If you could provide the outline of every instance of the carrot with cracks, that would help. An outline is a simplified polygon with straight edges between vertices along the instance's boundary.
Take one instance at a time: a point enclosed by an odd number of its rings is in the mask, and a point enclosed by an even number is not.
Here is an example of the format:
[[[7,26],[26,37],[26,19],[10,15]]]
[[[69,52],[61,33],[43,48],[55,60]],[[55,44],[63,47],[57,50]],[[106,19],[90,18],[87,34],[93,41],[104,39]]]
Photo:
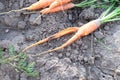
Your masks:
[[[103,12],[99,18],[95,20],[89,22],[82,26],[77,29],[76,29],[75,33],[76,32],[74,36],[72,37],[66,42],[62,45],[56,48],[48,50],[48,51],[41,52],[40,54],[32,55],[34,56],[38,56],[48,53],[59,50],[66,47],[74,42],[82,37],[86,36],[87,35],[88,35],[93,32],[100,27],[100,25],[107,22],[120,20],[120,17],[117,16],[120,15],[120,7],[118,7],[111,12],[110,12],[112,9],[114,5],[113,5],[111,6],[104,12]],[[67,33],[67,29],[66,29],[63,34],[64,35],[68,34]],[[60,34],[62,35],[62,31]],[[31,45],[37,44],[35,43]],[[57,38],[59,37],[54,37]],[[25,51],[24,49],[23,51]],[[64,34],[65,33],[67,34]],[[27,48],[26,49],[27,51]]]
[[[92,5],[94,2],[96,2],[96,0],[91,0],[89,1],[89,0],[86,0],[81,2],[82,3],[75,4],[71,2],[70,3],[64,4],[63,5],[60,5],[60,3],[58,4],[58,3],[55,4],[54,2],[52,3],[49,8],[46,8],[40,11],[41,14],[55,13],[54,12],[64,11],[64,10],[67,10],[73,8],[73,7],[86,7]],[[64,0],[63,0],[64,1]],[[54,4],[54,5],[53,4]],[[59,5],[59,6],[58,6]],[[53,6],[53,7],[52,7]]]

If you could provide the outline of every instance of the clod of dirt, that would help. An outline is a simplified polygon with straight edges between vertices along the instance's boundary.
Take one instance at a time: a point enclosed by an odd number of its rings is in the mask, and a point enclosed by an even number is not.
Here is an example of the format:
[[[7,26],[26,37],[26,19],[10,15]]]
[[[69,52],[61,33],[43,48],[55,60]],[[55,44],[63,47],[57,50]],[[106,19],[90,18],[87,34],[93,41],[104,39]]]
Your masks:
[[[117,35],[120,35],[120,30],[116,32],[115,32],[113,36],[114,38],[114,43],[117,47],[118,51],[120,51],[120,37]]]
[[[23,21],[19,21],[18,24],[18,29],[25,29],[26,23]]]
[[[116,74],[119,75],[120,75],[120,67],[119,65],[115,71]]]
[[[95,14],[94,9],[92,6],[91,8],[85,9],[83,10],[79,16],[80,18],[88,20],[93,19],[95,18]]]
[[[39,32],[37,30],[31,31],[33,30],[29,30],[27,33],[26,31],[25,38],[28,42],[29,41],[39,40]]]
[[[99,77],[99,80],[114,80],[112,76],[105,74],[101,73]]]
[[[105,26],[104,29],[107,31],[110,29],[109,26]]]
[[[7,80],[11,80],[9,76],[7,75],[5,75],[4,79]]]
[[[20,76],[20,80],[27,80],[27,77],[23,72]]]
[[[0,47],[7,48],[9,47],[10,43],[10,41],[8,40],[2,40],[4,41],[0,41]]]
[[[64,80],[79,80],[81,78],[86,76],[86,72],[85,68],[81,65],[76,64],[72,63],[70,59],[68,58],[61,59],[56,58],[52,59],[49,59],[45,65],[45,73],[44,71],[40,73],[43,74],[41,76],[41,80],[47,80],[45,79],[55,80],[59,80],[57,79]]]
[[[32,14],[29,19],[30,24],[33,25],[37,25],[35,24],[40,25],[41,23],[41,18],[40,14]],[[39,19],[38,17],[39,15]]]
[[[0,10],[3,10],[5,8],[3,4],[3,3],[0,2]]]
[[[103,39],[104,38],[104,34],[102,32],[98,31],[94,33],[95,37],[99,39]]]
[[[17,26],[17,24],[19,20],[19,19],[12,16],[5,15],[4,17],[4,21],[6,25],[13,27]]]

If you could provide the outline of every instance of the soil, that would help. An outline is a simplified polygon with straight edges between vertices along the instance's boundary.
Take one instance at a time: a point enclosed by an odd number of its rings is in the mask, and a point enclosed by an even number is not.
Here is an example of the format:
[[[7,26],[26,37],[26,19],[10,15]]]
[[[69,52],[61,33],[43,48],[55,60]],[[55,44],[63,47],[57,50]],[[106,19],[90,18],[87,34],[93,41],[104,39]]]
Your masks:
[[[16,72],[14,68],[8,64],[1,64],[0,67],[0,80],[120,80],[120,36],[119,38],[120,30],[120,21],[116,22],[113,22],[101,25],[101,27],[97,30],[91,34],[79,40],[78,40],[69,46],[61,50],[47,54],[42,57],[35,57],[29,59],[36,61],[36,70],[40,72],[40,76],[36,78],[26,76],[24,72]],[[14,45],[16,51],[18,51],[18,52],[23,49],[27,46],[33,43],[53,34],[59,31],[68,27],[75,26],[80,26],[98,17],[102,11],[102,9],[94,9],[93,7],[89,7],[84,9],[78,8],[74,8],[67,11],[60,12],[52,14],[45,15],[35,14],[24,14],[24,12],[12,12],[8,14],[2,15],[0,15],[0,47],[8,48],[9,45]],[[26,51],[27,55],[34,55],[39,53],[45,50],[51,49],[60,45],[69,39],[73,34],[71,35],[67,35],[63,37],[58,39],[52,40],[44,44],[37,46]],[[19,9],[23,7],[27,6],[38,0],[0,0],[0,12],[8,11],[14,9]],[[39,20],[35,21],[36,17],[37,17],[40,16]],[[79,2],[81,1],[77,0],[75,0]]]

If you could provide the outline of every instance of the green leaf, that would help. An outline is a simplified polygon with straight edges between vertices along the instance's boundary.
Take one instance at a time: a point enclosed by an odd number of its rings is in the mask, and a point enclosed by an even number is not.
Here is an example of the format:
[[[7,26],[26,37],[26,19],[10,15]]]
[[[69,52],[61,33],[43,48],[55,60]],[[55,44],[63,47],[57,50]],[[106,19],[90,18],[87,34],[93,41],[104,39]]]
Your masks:
[[[22,52],[21,51],[18,55],[20,59],[26,59],[27,58],[27,54],[26,54]]]
[[[27,76],[38,77],[40,73],[38,71],[34,71],[31,73],[27,73],[26,72]]]
[[[23,59],[22,59],[18,61],[18,65],[21,66],[26,67],[28,63]]]
[[[35,63],[36,62],[31,62],[33,63],[29,63],[27,67],[27,72],[31,73],[32,72],[34,71]]]
[[[3,51],[1,47],[0,50],[0,59],[3,59]]]
[[[15,50],[13,45],[10,45],[8,51],[9,49],[9,53],[11,57],[12,56],[16,55]]]

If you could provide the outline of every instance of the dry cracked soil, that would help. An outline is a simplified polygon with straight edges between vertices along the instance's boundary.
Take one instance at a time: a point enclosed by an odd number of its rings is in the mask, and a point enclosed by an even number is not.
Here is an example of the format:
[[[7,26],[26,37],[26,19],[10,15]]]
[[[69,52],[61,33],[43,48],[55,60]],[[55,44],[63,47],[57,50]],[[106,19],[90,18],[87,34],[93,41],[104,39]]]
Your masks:
[[[24,72],[16,72],[16,71],[13,67],[8,64],[1,64],[0,67],[0,80],[120,80],[120,27],[120,21],[116,22],[113,22],[101,25],[101,27],[97,30],[91,34],[78,40],[69,46],[61,50],[47,54],[42,57],[35,57],[29,59],[36,61],[36,70],[40,72],[40,76],[35,78],[26,76]],[[78,8],[74,8],[67,11],[64,11],[52,14],[45,15],[35,14],[37,13],[31,14],[26,14],[23,12],[12,12],[8,14],[2,15],[0,15],[0,47],[8,48],[9,45],[14,45],[16,51],[18,51],[18,52],[23,49],[27,46],[31,44],[55,33],[59,31],[68,27],[75,26],[80,26],[98,17],[102,11],[102,9],[94,9],[93,7],[89,7],[84,9]],[[61,38],[53,40],[41,45],[39,45],[26,51],[26,53],[30,55],[34,55],[39,53],[45,50],[51,49],[60,45],[69,39],[73,34],[71,35],[67,35]],[[38,0],[0,0],[0,12],[3,12],[15,9],[19,9],[23,7],[27,6],[37,1]],[[38,20],[36,22],[35,19],[39,16],[40,16]],[[80,2],[80,0],[76,0],[76,2]]]

